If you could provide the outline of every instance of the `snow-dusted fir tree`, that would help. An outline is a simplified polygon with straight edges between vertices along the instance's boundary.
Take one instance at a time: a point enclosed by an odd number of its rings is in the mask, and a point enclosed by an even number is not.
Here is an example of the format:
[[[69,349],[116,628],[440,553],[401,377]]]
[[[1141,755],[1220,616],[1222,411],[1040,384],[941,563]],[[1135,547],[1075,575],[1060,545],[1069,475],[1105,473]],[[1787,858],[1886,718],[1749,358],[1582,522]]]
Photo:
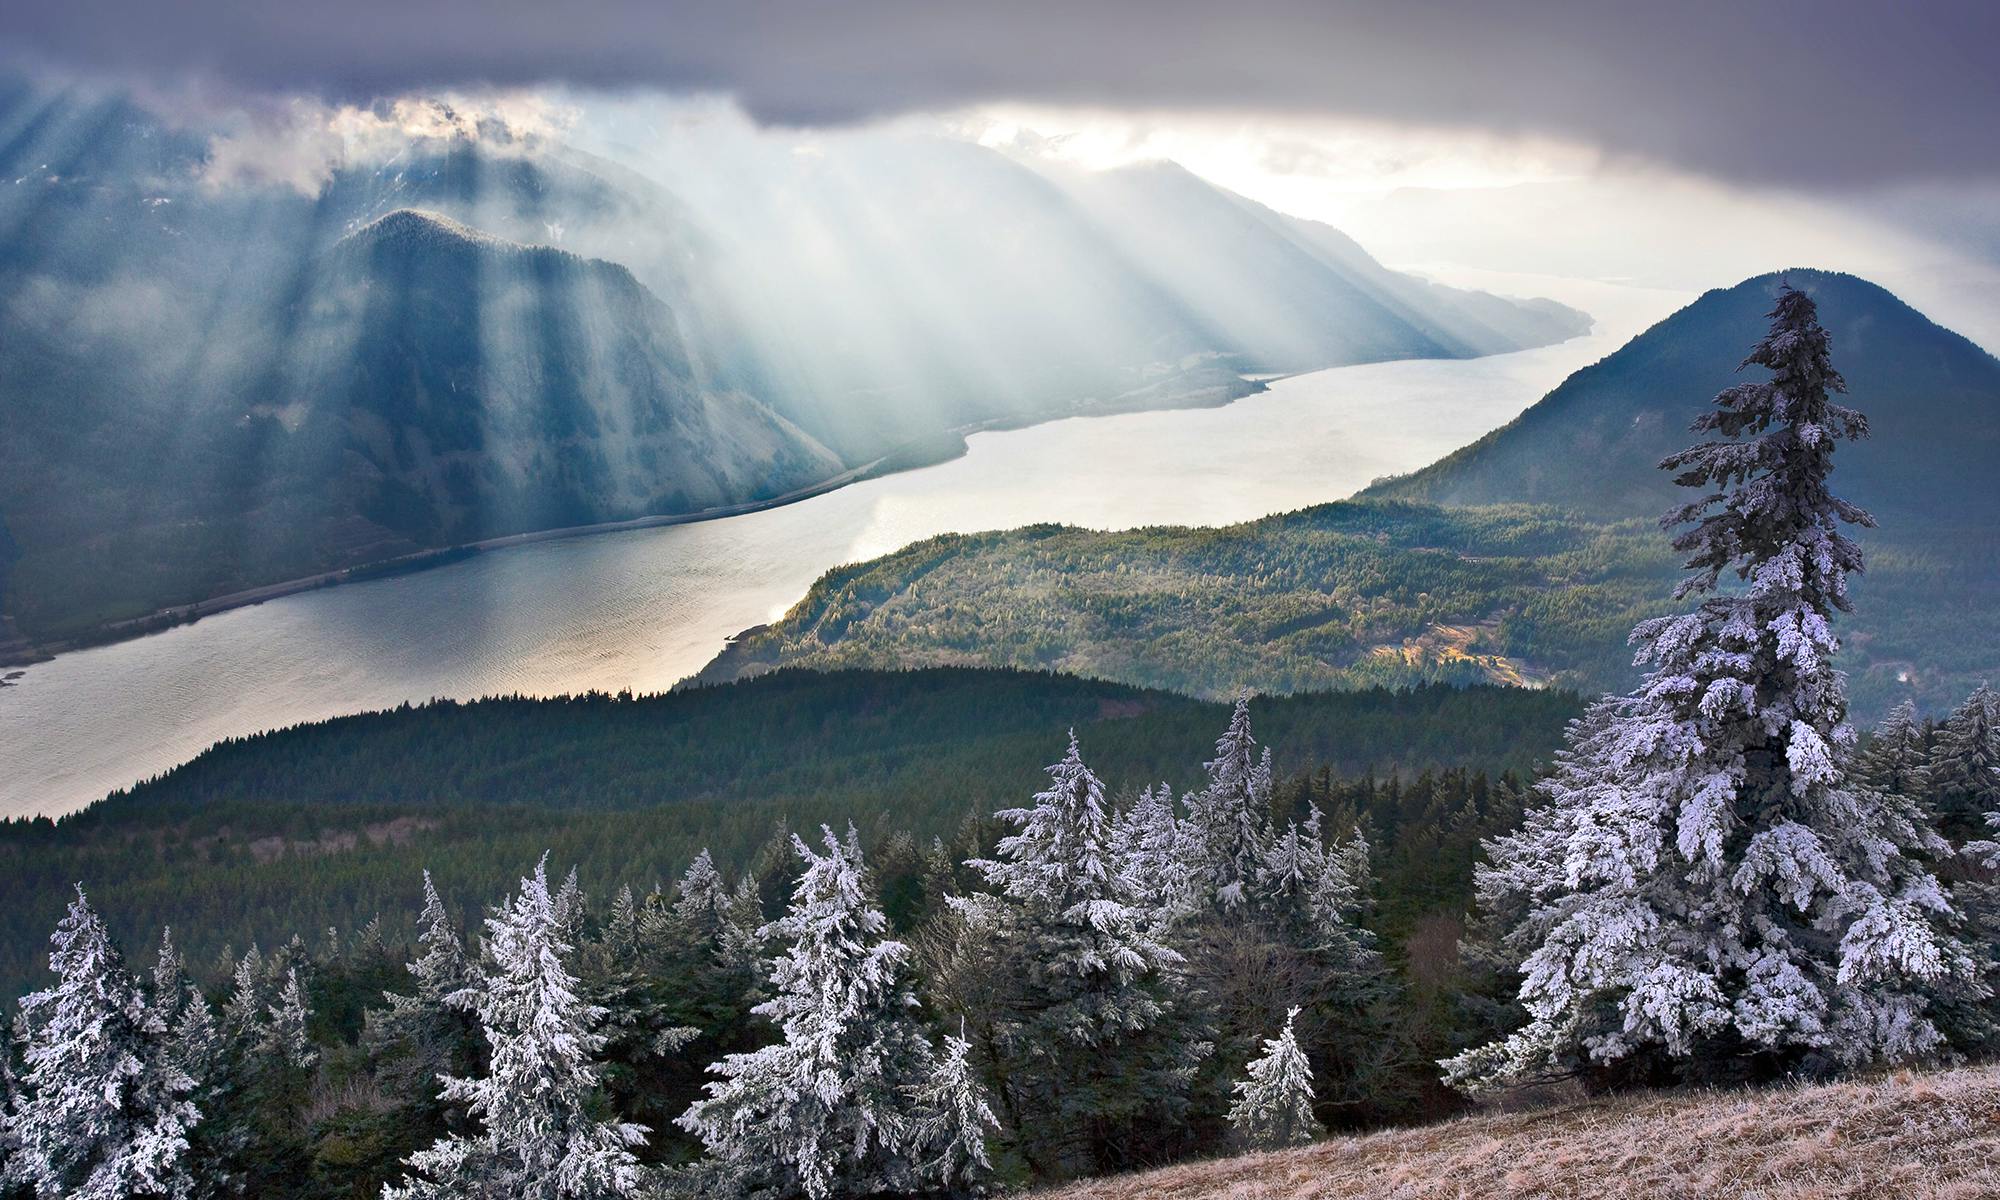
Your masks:
[[[970,1046],[962,1028],[958,1035],[946,1035],[929,1076],[919,1085],[915,1094],[917,1113],[912,1139],[918,1150],[917,1172],[942,1194],[952,1197],[982,1195],[993,1171],[986,1144],[987,1137],[999,1128],[971,1061]]]
[[[1110,850],[1110,832],[1101,783],[1084,764],[1073,732],[1064,759],[1048,769],[1050,784],[1028,807],[995,814],[1019,829],[999,842],[997,859],[971,861],[998,895],[974,896],[961,905],[968,934],[999,961],[1009,989],[994,1023],[1005,1112],[1034,1116],[1016,1123],[1015,1135],[1028,1159],[1046,1175],[1114,1167],[1130,1145],[1143,1141],[1148,1123],[1171,1122],[1184,1109],[1195,1072],[1210,1047],[1192,1031],[1173,995],[1180,956],[1153,937],[1150,920],[1127,900],[1132,888]]]
[[[278,1062],[300,1069],[312,1066],[318,1058],[308,1031],[309,1012],[305,993],[296,967],[287,970],[284,984],[269,1009],[268,1020],[258,1051],[269,1061]]]
[[[604,1200],[642,1195],[644,1173],[631,1150],[644,1142],[644,1129],[600,1116],[592,1105],[599,1079],[592,1057],[602,1042],[594,1027],[602,1013],[577,998],[576,982],[562,961],[571,948],[560,936],[561,916],[549,891],[545,856],[532,876],[522,880],[519,894],[488,917],[484,948],[490,969],[461,993],[477,1013],[490,1049],[490,1070],[484,1079],[446,1078],[442,1091],[446,1104],[464,1104],[479,1128],[474,1134],[448,1136],[408,1159],[413,1178],[384,1190],[384,1200],[502,1200]]]
[[[21,1000],[27,1037],[21,1098],[11,1124],[18,1147],[17,1174],[42,1197],[70,1200],[144,1200],[189,1197],[193,1187],[188,1161],[188,1134],[201,1117],[188,1097],[195,1084],[170,1058],[166,1029],[80,888],[53,938],[50,965],[57,977],[56,985]]]
[[[794,847],[806,864],[786,915],[765,928],[762,936],[786,948],[772,963],[773,998],[755,1009],[778,1026],[783,1040],[752,1053],[730,1055],[710,1068],[719,1077],[677,1123],[700,1139],[735,1187],[747,1195],[812,1198],[914,1193],[957,1185],[960,1178],[926,1179],[922,1169],[929,1162],[961,1170],[969,1164],[923,1144],[925,1087],[937,1057],[916,1019],[917,1002],[909,979],[907,946],[884,937],[887,919],[867,898],[858,836],[851,829],[845,841],[825,828],[823,854],[794,836]]]
[[[418,956],[406,967],[415,989],[411,993],[385,992],[386,1008],[367,1013],[362,1042],[377,1062],[378,1076],[394,1093],[434,1097],[437,1078],[463,1068],[470,1039],[476,1035],[465,1000],[457,1000],[473,980],[473,970],[463,944],[428,871],[423,872],[423,904],[418,920]]]
[[[1256,1149],[1275,1149],[1309,1143],[1324,1133],[1313,1114],[1314,1094],[1311,1067],[1294,1034],[1294,1024],[1300,1010],[1293,1006],[1278,1037],[1264,1042],[1264,1054],[1248,1063],[1244,1078],[1234,1084],[1235,1100],[1228,1115],[1232,1129],[1242,1142]]]
[[[1129,889],[1129,899],[1146,916],[1155,932],[1163,932],[1195,912],[1195,872],[1200,863],[1192,829],[1177,817],[1172,790],[1165,784],[1143,790],[1129,809],[1117,815],[1111,829],[1110,850]]]
[[[2000,807],[2000,696],[1983,683],[1937,728],[1927,767],[1927,781],[1944,831],[1956,841],[1976,836],[1982,831],[1985,814]]]
[[[1856,758],[1854,772],[1858,781],[1878,791],[1921,799],[1928,795],[1930,786],[1928,764],[1930,752],[1914,702],[1906,699],[1894,707],[1874,731],[1866,747]]]
[[[1216,757],[1204,765],[1209,779],[1203,789],[1187,797],[1187,824],[1199,856],[1196,882],[1202,901],[1227,914],[1245,910],[1270,836],[1271,775],[1268,749],[1261,756],[1248,719],[1249,692],[1239,693],[1228,727],[1216,744]]]
[[[254,943],[237,964],[233,974],[230,995],[224,1006],[222,1020],[224,1035],[235,1046],[246,1050],[255,1046],[262,1036],[268,1013],[269,991],[264,958]]]
[[[1840,527],[1871,518],[1827,489],[1836,445],[1866,432],[1866,420],[1828,397],[1844,390],[1810,297],[1787,287],[1778,294],[1770,331],[1746,361],[1770,368],[1772,378],[1728,388],[1694,427],[1717,436],[1662,463],[1702,496],[1667,516],[1666,523],[1694,525],[1675,539],[1693,573],[1676,595],[1701,597],[1693,612],[1642,622],[1632,635],[1649,675],[1631,696],[1605,699],[1571,727],[1569,745],[1518,833],[1492,841],[1478,887],[1485,904],[1518,917],[1507,943],[1520,957],[1528,1025],[1510,1037],[1445,1062],[1448,1079],[1467,1089],[1641,1057],[1720,1072],[1914,1058],[1935,1049],[1940,1035],[1927,1015],[1926,992],[1969,970],[1964,949],[1938,929],[1948,905],[1936,878],[1911,854],[1929,835],[1844,775],[1843,761],[1853,744],[1831,622],[1847,605],[1848,576],[1862,567],[1861,552]],[[1744,580],[1742,588],[1717,589],[1725,570]]]

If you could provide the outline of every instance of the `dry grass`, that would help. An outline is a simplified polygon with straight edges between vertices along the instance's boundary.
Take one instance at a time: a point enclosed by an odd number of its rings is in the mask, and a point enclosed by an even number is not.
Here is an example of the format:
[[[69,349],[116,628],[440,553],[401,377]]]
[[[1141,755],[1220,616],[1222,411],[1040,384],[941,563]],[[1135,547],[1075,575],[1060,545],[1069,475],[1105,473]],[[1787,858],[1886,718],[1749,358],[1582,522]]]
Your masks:
[[[1298,1150],[1184,1165],[1145,1174],[1079,1183],[1035,1195],[1035,1200],[1392,1200],[1529,1197],[1653,1200],[1728,1197],[1786,1200],[1921,1198],[1947,1200],[2000,1197],[2000,1067],[1988,1066],[1920,1075],[1904,1072],[1867,1081],[1727,1093],[1653,1094],[1565,1104],[1526,1112],[1480,1115],[1430,1127],[1329,1140]]]

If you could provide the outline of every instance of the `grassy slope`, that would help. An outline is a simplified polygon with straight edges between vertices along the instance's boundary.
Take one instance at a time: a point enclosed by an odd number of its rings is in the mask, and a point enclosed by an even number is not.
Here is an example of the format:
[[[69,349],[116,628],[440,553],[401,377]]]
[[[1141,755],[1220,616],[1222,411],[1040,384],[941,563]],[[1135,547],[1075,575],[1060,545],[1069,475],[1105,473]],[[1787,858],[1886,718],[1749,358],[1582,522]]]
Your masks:
[[[1876,1080],[1741,1092],[1644,1094],[1572,1103],[1525,1112],[1479,1115],[1424,1128],[1331,1139],[1303,1149],[1188,1165],[1122,1178],[1088,1181],[1037,1195],[1036,1200],[1441,1200],[1464,1197],[1544,1197],[1567,1200],[1757,1197],[1761,1200],[1835,1200],[1839,1198],[1961,1200],[2000,1195],[2000,1067],[1986,1066],[1925,1074],[1902,1072]]]

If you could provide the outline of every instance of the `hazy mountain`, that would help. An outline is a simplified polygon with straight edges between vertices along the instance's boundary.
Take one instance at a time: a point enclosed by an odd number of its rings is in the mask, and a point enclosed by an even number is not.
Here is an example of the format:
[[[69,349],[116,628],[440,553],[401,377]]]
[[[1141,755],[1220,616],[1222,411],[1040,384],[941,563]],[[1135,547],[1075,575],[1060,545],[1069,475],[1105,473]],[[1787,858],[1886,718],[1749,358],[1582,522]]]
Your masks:
[[[1085,177],[1044,170],[961,140],[864,132],[830,139],[813,155],[751,130],[722,130],[681,158],[616,161],[503,129],[364,147],[290,180],[247,181],[228,173],[228,138],[163,122],[121,98],[0,83],[0,507],[0,614],[40,638],[247,587],[485,534],[700,507],[772,494],[892,454],[937,453],[959,426],[1228,399],[1252,389],[1238,373],[1517,349],[1574,336],[1587,319],[1561,306],[1441,288],[1385,269],[1334,230],[1285,218],[1167,166]]]
[[[0,449],[8,472],[0,500],[19,550],[11,600],[29,632],[94,612],[118,615],[282,578],[491,535],[700,508],[781,494],[840,472],[839,459],[754,398],[710,386],[691,363],[669,310],[620,265],[493,238],[436,215],[404,210],[379,218],[312,259],[279,309],[238,311],[201,350],[153,358],[109,362],[60,354],[64,328],[40,328],[27,347],[49,357],[6,354],[0,381],[20,424]],[[170,298],[152,296],[139,316],[171,311]],[[138,385],[107,398],[107,378]]]
[[[1813,296],[1832,338],[1832,359],[1849,384],[1848,402],[1869,416],[1873,435],[1839,450],[1835,479],[1836,490],[1877,513],[1886,536],[1920,524],[1926,529],[1991,521],[2000,514],[2000,488],[1992,468],[2000,452],[2000,361],[1965,338],[1933,323],[1887,291],[1852,275],[1793,269],[1707,293],[1600,362],[1578,372],[1508,425],[1422,471],[1377,484],[1365,494],[1463,505],[1519,501],[1556,505],[1596,517],[1654,516],[1666,510],[1682,491],[1655,464],[1693,441],[1687,425],[1713,395],[1743,377],[1731,370],[1768,326],[1766,315],[1782,279]]]
[[[1203,340],[1236,354],[1259,370],[1295,370],[1408,357],[1472,357],[1558,341],[1588,331],[1588,317],[1548,300],[1522,301],[1438,285],[1384,267],[1350,238],[1330,226],[1284,215],[1208,183],[1173,163],[1159,163],[1103,172],[1061,176],[1110,241],[1171,295],[1196,298],[1187,315],[1203,327]]]

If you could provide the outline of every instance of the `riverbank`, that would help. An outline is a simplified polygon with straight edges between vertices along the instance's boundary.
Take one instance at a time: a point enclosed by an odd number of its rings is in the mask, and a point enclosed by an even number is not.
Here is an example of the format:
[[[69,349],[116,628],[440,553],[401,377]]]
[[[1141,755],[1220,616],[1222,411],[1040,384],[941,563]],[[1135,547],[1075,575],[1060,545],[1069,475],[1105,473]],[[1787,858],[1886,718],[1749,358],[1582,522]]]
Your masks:
[[[979,433],[1020,429],[1065,419],[1116,416],[1136,412],[1217,407],[1268,389],[1269,377],[1231,376],[1229,381],[1179,389],[1166,386],[1183,378],[1176,375],[1161,384],[1102,399],[1087,400],[1036,413],[996,418],[967,424],[908,441],[869,462],[784,494],[684,513],[656,514],[622,520],[516,533],[382,559],[252,587],[101,624],[63,638],[36,641],[20,635],[9,623],[0,626],[0,686],[11,686],[23,668],[48,661],[59,654],[130,640],[192,623],[214,615],[328,587],[417,572],[454,563],[486,551],[597,534],[690,524],[746,515],[795,504],[862,481],[951,461],[966,454],[968,438]]]

